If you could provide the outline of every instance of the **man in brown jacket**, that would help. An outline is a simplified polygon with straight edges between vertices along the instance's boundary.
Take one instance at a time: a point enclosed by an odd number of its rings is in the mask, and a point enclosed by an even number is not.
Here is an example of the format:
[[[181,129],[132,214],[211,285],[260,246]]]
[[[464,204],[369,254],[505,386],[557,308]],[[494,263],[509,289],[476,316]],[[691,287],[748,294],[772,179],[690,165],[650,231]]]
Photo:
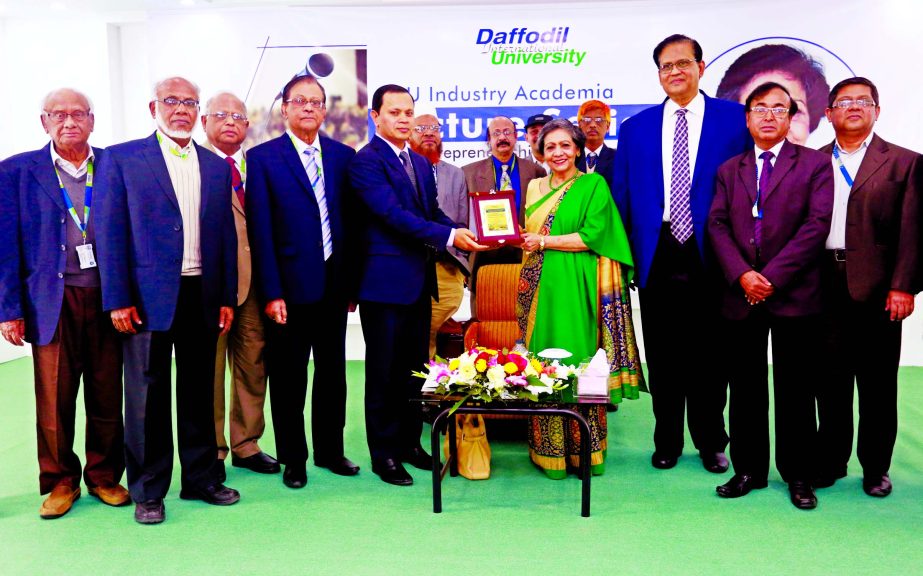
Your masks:
[[[820,382],[817,393],[819,424],[819,454],[817,487],[827,487],[846,475],[853,439],[853,380],[859,389],[859,422],[857,455],[863,470],[863,490],[871,496],[886,497],[892,489],[888,473],[897,431],[897,379],[901,345],[901,322],[912,313],[918,285],[920,194],[923,187],[923,161],[919,154],[886,142],[872,131],[880,112],[878,89],[867,78],[855,77],[841,81],[831,89],[826,116],[835,129],[836,140],[822,149],[833,162],[835,194],[831,231],[827,241],[823,277],[827,353],[824,362],[825,381]]]

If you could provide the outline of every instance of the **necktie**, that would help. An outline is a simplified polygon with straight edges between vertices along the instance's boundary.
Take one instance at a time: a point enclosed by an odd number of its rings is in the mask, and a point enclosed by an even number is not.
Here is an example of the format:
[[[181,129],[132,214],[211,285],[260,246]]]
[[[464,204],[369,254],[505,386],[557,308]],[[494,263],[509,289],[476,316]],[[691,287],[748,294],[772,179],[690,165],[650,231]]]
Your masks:
[[[232,189],[236,194],[242,209],[245,209],[245,192],[242,180],[241,174],[237,168],[236,163],[231,156],[226,157],[226,161],[230,167],[232,175]]]
[[[500,190],[513,190],[512,183],[509,172],[509,165],[503,164],[501,166],[502,172],[500,182]]]
[[[597,164],[598,160],[598,154],[591,152],[587,156],[586,165],[589,172],[595,172],[595,168]]]
[[[672,234],[680,244],[685,243],[693,233],[690,200],[690,192],[691,184],[688,149],[688,126],[685,117],[686,109],[680,109],[676,111],[677,117],[675,129],[672,162],[670,201],[670,228]]]
[[[324,181],[322,172],[318,164],[315,159],[316,149],[308,145],[304,152],[307,157],[306,171],[317,201],[321,221],[324,256],[326,261],[332,254],[332,233],[330,225],[328,208],[324,188]]]
[[[400,152],[400,158],[404,168],[412,184],[415,191],[419,198],[419,189],[417,183],[414,169],[410,158],[408,153],[406,149]]]
[[[768,187],[773,167],[771,161],[774,155],[771,151],[765,151],[759,155],[763,161],[758,183],[756,199],[753,207],[754,225],[754,239],[756,247],[759,248],[761,244],[761,226],[762,222],[761,211],[761,197]]]

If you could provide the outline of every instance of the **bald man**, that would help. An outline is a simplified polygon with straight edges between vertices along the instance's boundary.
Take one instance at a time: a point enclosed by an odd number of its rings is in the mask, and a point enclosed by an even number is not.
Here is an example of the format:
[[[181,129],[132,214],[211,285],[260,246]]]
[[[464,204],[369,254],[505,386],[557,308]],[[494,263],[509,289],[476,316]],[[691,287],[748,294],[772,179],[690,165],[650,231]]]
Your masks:
[[[245,104],[234,94],[222,92],[211,97],[206,104],[201,120],[207,139],[206,147],[225,161],[232,169],[232,184],[229,193],[233,209],[237,240],[237,268],[238,274],[236,314],[230,332],[219,337],[215,373],[215,426],[219,460],[224,461],[230,450],[232,465],[263,474],[276,474],[282,469],[277,460],[261,450],[258,443],[265,429],[264,410],[267,386],[266,369],[264,361],[265,333],[262,314],[256,292],[253,288],[250,244],[248,236],[246,217],[246,184],[247,166],[242,144],[246,138],[249,125]],[[231,366],[232,375],[230,389],[231,404],[229,422],[230,448],[225,436],[226,418],[225,385],[226,357]],[[219,477],[224,477],[224,467],[219,468]]]
[[[34,363],[40,494],[49,494],[39,509],[41,518],[57,518],[67,513],[81,493],[81,462],[73,450],[77,394],[83,377],[86,417],[85,466],[82,472],[90,494],[113,507],[129,503],[128,491],[118,484],[124,471],[122,414],[121,349],[118,337],[102,308],[99,271],[94,256],[98,216],[92,204],[94,167],[102,151],[87,144],[95,123],[90,99],[73,89],[58,89],[47,95],[42,104],[41,123],[52,142],[38,150],[13,156],[0,164],[0,310],[0,334],[16,347],[31,342]]]

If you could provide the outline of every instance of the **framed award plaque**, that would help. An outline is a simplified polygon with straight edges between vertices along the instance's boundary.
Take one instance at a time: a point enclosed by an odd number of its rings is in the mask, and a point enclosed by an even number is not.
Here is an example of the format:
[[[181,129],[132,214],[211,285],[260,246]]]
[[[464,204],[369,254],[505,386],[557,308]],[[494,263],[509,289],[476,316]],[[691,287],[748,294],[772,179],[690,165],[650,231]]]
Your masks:
[[[521,243],[520,231],[515,201],[515,193],[512,189],[502,191],[478,192],[469,193],[469,201],[473,217],[469,221],[474,223],[478,243],[490,246],[516,245]]]

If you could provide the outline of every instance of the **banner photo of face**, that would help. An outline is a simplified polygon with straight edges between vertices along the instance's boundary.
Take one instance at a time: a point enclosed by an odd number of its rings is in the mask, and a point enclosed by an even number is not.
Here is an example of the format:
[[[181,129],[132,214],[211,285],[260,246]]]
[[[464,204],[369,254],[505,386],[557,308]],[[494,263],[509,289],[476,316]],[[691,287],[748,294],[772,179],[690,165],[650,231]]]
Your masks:
[[[798,106],[798,111],[791,119],[791,126],[787,139],[794,143],[817,148],[833,139],[833,132],[823,119],[830,87],[841,79],[855,75],[850,67],[835,54],[819,44],[806,40],[785,37],[775,38],[763,38],[742,43],[722,53],[709,63],[702,85],[706,92],[719,98],[743,103],[754,88],[766,82],[777,82],[787,89]]]

